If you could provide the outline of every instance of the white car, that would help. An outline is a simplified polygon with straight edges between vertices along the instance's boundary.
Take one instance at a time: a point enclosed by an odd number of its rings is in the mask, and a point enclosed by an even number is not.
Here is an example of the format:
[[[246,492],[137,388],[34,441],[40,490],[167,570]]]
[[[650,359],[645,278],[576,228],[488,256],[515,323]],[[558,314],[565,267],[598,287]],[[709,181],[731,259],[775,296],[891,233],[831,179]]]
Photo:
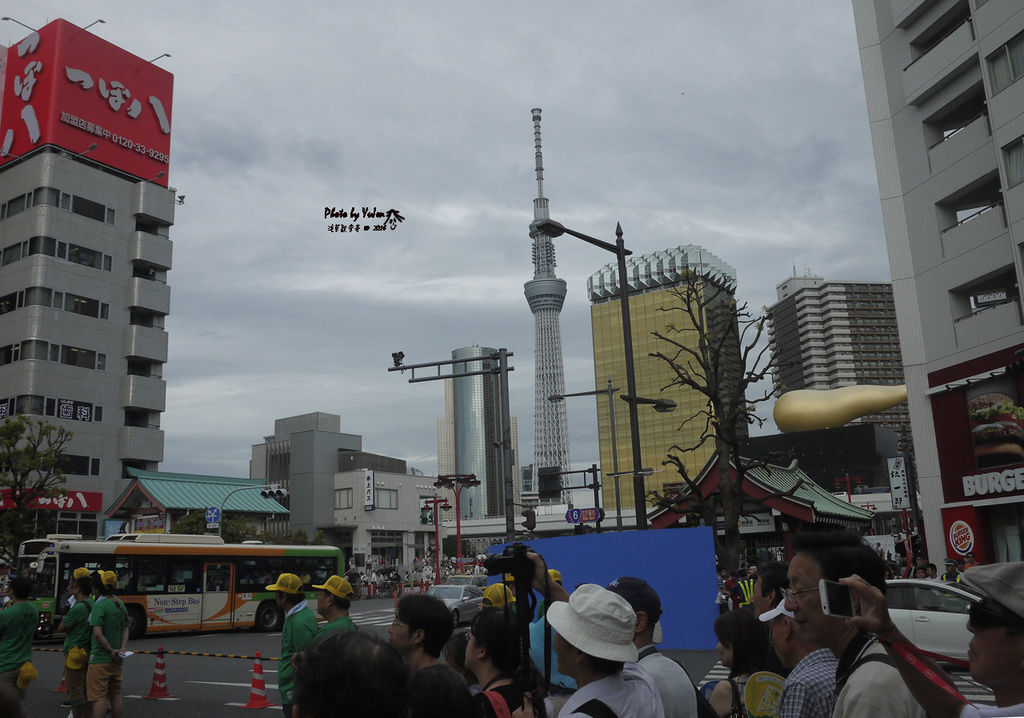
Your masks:
[[[443,601],[451,612],[456,627],[463,621],[469,620],[476,616],[482,609],[483,592],[479,587],[467,584],[461,585],[444,584],[431,587],[426,593]]]
[[[968,611],[970,604],[981,599],[978,595],[960,584],[924,579],[901,579],[887,581],[886,599],[892,619],[901,632],[919,648],[946,656],[966,660],[968,647],[971,635],[967,629]]]

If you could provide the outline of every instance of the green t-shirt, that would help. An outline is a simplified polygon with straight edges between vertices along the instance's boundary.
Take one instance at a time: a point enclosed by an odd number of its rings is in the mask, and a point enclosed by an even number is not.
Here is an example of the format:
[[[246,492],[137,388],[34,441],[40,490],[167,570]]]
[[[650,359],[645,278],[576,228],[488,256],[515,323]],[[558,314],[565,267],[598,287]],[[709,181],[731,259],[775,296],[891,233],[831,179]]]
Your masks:
[[[321,635],[334,631],[357,630],[357,628],[352,619],[347,615],[339,618],[334,621],[326,623],[320,630]]]
[[[278,663],[278,685],[282,703],[292,703],[294,685],[292,663],[292,656],[303,650],[305,646],[318,636],[318,624],[314,613],[307,605],[290,616],[286,616],[282,632],[282,647],[280,659]]]
[[[31,601],[18,601],[0,612],[0,673],[16,670],[31,658],[32,642],[39,621],[38,612]]]
[[[90,627],[99,626],[103,635],[112,649],[120,649],[123,634],[127,621],[127,613],[123,603],[114,596],[97,599],[91,611],[89,623]],[[94,664],[112,663],[112,657],[102,646],[98,640],[93,640],[89,663]]]
[[[65,616],[63,620],[66,630],[66,635],[63,647],[65,652],[76,646],[89,651],[92,638],[92,628],[89,623],[90,613],[92,609],[92,602],[88,600],[76,602]]]

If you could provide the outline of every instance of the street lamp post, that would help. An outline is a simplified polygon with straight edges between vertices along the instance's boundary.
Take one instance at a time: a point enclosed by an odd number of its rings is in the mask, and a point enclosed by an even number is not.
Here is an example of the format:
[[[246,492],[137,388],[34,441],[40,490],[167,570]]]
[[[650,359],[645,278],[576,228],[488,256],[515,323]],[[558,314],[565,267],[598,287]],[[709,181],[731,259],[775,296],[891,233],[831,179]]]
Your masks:
[[[619,391],[619,387],[613,387],[609,377],[606,389],[549,396],[548,401],[555,401],[562,400],[567,397],[607,395],[611,438],[613,472],[609,475],[613,480],[616,511],[616,530],[622,531],[621,503],[619,485],[620,474],[618,462],[616,427],[613,396],[615,392]],[[660,413],[670,412],[676,408],[676,403],[669,399],[660,399],[654,400],[641,397],[631,397],[624,394],[619,397],[632,405],[639,404],[650,404]],[[644,475],[650,474],[648,470],[643,470]]]
[[[441,583],[441,570],[440,566],[441,556],[441,546],[439,538],[439,509],[446,509],[451,508],[446,499],[434,496],[436,497],[422,499],[424,500],[423,510],[433,510],[433,520],[435,531],[435,571],[434,584]]]
[[[453,489],[455,501],[456,523],[456,542],[457,564],[461,573],[462,552],[461,541],[461,507],[460,500],[462,487],[477,486],[481,483],[474,474],[457,474],[455,475],[443,475],[438,477],[433,486],[440,488],[444,487]]]
[[[616,231],[616,244],[612,244],[572,230],[553,220],[547,219],[538,223],[538,229],[552,238],[567,234],[599,247],[616,255],[618,268],[619,293],[622,316],[627,392],[630,397],[636,397],[635,375],[628,293],[628,287],[625,257],[633,253],[625,248],[621,226],[617,222]],[[647,529],[646,493],[640,449],[638,416],[636,402],[629,401],[629,414],[633,464],[633,483],[637,528],[641,530]]]
[[[235,493],[246,490],[260,490],[263,497],[275,499],[284,497],[288,495],[287,490],[280,488],[278,484],[268,484],[256,486],[245,486],[234,489],[226,494],[220,505],[220,518],[217,527],[217,535],[221,537],[224,517],[224,508],[229,497]]]

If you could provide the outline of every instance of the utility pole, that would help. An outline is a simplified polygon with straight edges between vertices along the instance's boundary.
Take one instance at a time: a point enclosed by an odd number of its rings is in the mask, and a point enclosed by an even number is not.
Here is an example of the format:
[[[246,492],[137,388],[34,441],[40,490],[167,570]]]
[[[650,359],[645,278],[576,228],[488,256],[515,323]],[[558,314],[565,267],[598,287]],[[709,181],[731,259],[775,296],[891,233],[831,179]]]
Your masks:
[[[510,544],[514,539],[514,521],[513,470],[514,460],[511,438],[508,372],[515,370],[508,363],[508,358],[515,355],[504,348],[500,348],[496,352],[474,357],[462,358],[415,364],[404,364],[404,352],[392,352],[393,366],[388,368],[389,372],[399,371],[403,373],[408,370],[412,373],[408,383],[414,383],[458,378],[481,375],[498,375],[499,380],[501,436],[499,442],[503,453],[500,505],[505,515],[505,541]],[[467,372],[463,371],[455,372],[454,367],[449,374],[441,374],[441,367],[486,360],[498,363],[497,367]],[[432,368],[436,369],[436,375],[416,377],[415,369]]]

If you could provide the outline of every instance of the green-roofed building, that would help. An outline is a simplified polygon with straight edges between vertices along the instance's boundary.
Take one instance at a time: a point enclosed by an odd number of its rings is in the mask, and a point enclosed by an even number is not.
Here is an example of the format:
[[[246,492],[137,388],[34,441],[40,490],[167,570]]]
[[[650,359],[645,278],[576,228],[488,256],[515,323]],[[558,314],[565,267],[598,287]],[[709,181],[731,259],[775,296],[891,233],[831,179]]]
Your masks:
[[[266,530],[268,520],[274,517],[288,516],[288,509],[276,500],[262,496],[259,489],[267,483],[261,479],[256,479],[149,471],[127,468],[132,481],[105,511],[107,518],[123,520],[122,533],[169,533],[175,522],[192,511],[205,511],[211,507],[223,508],[223,512],[251,520],[261,531]]]

